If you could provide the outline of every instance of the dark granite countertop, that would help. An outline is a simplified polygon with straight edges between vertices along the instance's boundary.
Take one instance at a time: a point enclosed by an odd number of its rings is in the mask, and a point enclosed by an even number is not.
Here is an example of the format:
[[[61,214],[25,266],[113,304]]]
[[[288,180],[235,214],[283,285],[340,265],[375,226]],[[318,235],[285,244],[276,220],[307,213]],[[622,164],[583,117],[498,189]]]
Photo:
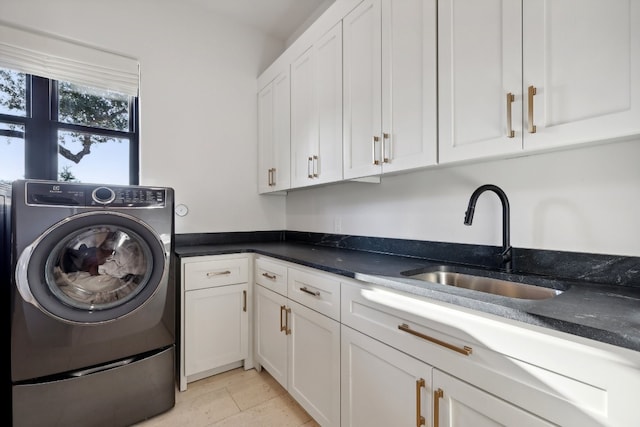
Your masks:
[[[552,298],[543,300],[529,300],[510,298],[477,291],[436,284],[408,278],[402,272],[436,266],[442,262],[412,257],[283,241],[279,242],[185,245],[176,245],[175,252],[178,257],[184,257],[253,252],[317,269],[468,308],[482,312],[587,338],[640,352],[640,287],[634,287],[595,283],[549,277],[515,274],[515,279],[535,283],[540,280],[546,286],[564,289],[563,293]],[[489,276],[497,273],[487,270]]]

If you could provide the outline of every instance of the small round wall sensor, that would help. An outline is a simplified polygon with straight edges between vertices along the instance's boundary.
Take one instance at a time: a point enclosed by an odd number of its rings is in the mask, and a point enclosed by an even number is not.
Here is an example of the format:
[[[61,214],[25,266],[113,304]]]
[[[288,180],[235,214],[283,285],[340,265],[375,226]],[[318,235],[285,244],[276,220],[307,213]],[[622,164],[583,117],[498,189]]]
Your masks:
[[[189,211],[187,206],[183,204],[180,204],[175,207],[175,212],[178,216],[182,217],[187,215]]]

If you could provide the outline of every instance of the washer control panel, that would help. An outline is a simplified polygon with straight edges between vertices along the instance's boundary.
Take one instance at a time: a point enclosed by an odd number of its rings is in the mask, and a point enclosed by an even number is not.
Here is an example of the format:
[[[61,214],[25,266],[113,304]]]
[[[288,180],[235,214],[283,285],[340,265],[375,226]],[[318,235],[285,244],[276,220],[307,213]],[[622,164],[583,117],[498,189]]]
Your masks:
[[[91,184],[83,184],[59,182],[26,182],[26,200],[28,205],[41,206],[60,206],[93,207],[105,206],[114,207],[164,207],[166,202],[166,189],[160,188],[129,186],[114,186]]]

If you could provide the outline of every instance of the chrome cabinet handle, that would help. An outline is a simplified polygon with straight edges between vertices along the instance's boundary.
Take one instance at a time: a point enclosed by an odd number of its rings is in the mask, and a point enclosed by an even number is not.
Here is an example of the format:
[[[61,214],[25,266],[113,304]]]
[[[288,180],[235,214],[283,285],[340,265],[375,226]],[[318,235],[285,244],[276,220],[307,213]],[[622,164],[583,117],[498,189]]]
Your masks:
[[[472,352],[472,348],[467,346],[462,347],[458,347],[433,337],[428,336],[417,331],[413,330],[406,324],[398,325],[398,329],[428,341],[444,347],[457,352],[469,356]]]
[[[318,291],[314,291],[316,292],[309,290],[306,286],[304,287],[299,288],[300,290],[308,294],[318,297],[320,296],[320,292]]]
[[[537,90],[535,86],[529,86],[528,89],[528,133],[536,133],[536,127],[534,124],[534,97],[537,93]]]
[[[271,280],[275,280],[277,276],[275,275],[276,274],[272,275],[266,272],[265,272],[261,274],[263,275],[261,276],[263,276]]]
[[[231,274],[232,273],[228,270],[224,270],[226,271],[210,272],[209,272],[205,275],[208,277],[212,277]]]
[[[317,155],[313,155],[312,158],[312,167],[313,177],[317,177],[319,176],[318,165],[318,157]]]
[[[513,104],[515,98],[513,94],[513,93],[508,92],[506,97],[507,115],[507,137],[510,138],[514,138],[515,136],[515,132],[513,131],[512,124],[512,102]]]
[[[308,157],[308,178],[313,178],[312,167],[313,157]]]
[[[379,140],[379,137],[377,136],[373,136],[372,139],[372,161],[373,165],[379,165],[380,163],[378,159],[377,161],[376,154],[376,144]]]
[[[422,377],[416,381],[416,427],[419,427],[426,424],[425,417],[421,413],[421,388],[425,387],[425,381]]]

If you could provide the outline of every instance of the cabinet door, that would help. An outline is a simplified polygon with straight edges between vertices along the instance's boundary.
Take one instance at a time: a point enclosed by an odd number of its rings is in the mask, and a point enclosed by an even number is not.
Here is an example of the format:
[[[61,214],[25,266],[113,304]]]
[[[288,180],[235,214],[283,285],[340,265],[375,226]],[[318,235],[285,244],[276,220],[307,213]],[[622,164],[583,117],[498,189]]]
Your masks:
[[[291,156],[293,160],[292,176],[293,188],[337,181],[342,177],[342,27],[338,23],[291,64]]]
[[[291,64],[291,132],[292,184],[294,188],[313,184],[313,162],[317,160],[318,135],[317,112],[317,102],[314,88],[315,60],[313,48],[309,48]]]
[[[342,408],[341,425],[357,427],[362,426],[405,426],[416,425],[418,419],[424,418],[424,425],[431,425],[431,374],[432,368],[426,364],[384,344],[343,325],[341,329]]]
[[[344,178],[348,179],[376,175],[381,172],[380,160],[378,156],[381,144],[381,0],[365,0],[343,19],[343,82],[344,134],[343,138],[344,152]]]
[[[439,159],[441,163],[519,152],[522,148],[521,112],[522,108],[522,67],[521,0],[490,1],[486,0],[439,0],[438,5],[439,133]],[[508,131],[510,115],[513,137]],[[507,94],[513,94],[514,100],[508,102]]]
[[[255,350],[258,363],[270,373],[283,387],[287,388],[287,335],[284,329],[287,319],[287,298],[260,286],[255,286],[255,293]]]
[[[435,164],[437,148],[437,105],[436,4],[435,0],[382,0],[382,139],[380,159],[384,173],[410,169]]]
[[[291,311],[288,321],[291,332],[289,343],[288,391],[320,425],[333,426],[339,425],[340,413],[340,324],[333,320],[301,305],[289,300]]]
[[[536,87],[536,94],[532,96],[533,110],[529,110],[528,99],[526,110],[525,149],[534,150],[583,142],[628,136],[640,132],[640,4],[636,1],[585,0],[539,1],[525,1],[523,6],[524,38],[523,62],[524,66],[524,94],[528,97],[528,86]],[[536,133],[530,133],[532,125],[536,127]]]
[[[242,284],[195,290],[185,292],[185,375],[189,376],[245,359],[248,354],[248,313],[247,300],[248,284]]]
[[[315,43],[314,47],[316,59],[316,93],[318,117],[317,121],[318,129],[318,159],[315,166],[316,183],[325,183],[338,181],[342,179],[342,151],[343,147],[342,140],[342,124],[343,120],[342,111],[342,26],[339,22],[331,30]]]
[[[502,400],[434,368],[433,373],[434,407],[434,425],[445,427],[461,427],[472,426],[476,427],[505,426],[552,426],[552,424]]]
[[[265,193],[284,190],[290,188],[290,87],[289,74],[288,70],[278,75],[273,81],[258,93],[258,181],[259,193]]]

